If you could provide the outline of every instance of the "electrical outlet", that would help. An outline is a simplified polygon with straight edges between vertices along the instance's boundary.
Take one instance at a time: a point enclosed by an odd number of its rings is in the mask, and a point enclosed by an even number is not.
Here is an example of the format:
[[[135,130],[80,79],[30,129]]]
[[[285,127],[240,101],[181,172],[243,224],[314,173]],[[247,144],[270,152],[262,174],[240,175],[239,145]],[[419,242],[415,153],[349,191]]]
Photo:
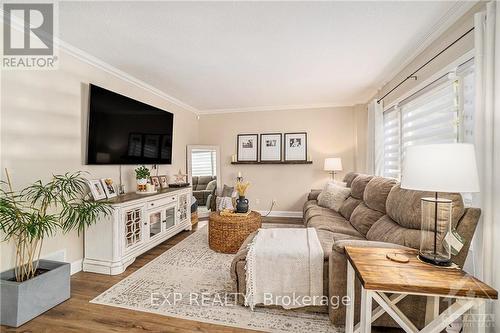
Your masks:
[[[272,203],[273,205],[277,206],[278,204],[276,198],[273,198]]]
[[[255,202],[257,205],[260,204],[260,200],[261,199],[257,198],[256,197]]]

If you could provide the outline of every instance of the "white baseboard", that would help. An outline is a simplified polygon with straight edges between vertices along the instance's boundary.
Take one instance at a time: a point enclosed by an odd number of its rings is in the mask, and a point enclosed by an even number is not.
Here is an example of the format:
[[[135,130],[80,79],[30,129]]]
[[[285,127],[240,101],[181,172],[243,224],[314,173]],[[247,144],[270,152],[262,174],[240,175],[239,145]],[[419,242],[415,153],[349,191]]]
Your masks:
[[[301,211],[273,211],[267,216],[272,217],[281,217],[298,218],[302,218],[303,216],[303,212]],[[268,212],[269,211],[258,211],[261,215],[265,216]]]
[[[71,275],[72,275],[81,271],[82,271],[82,269],[83,259],[79,259],[71,263],[71,267],[70,271]]]

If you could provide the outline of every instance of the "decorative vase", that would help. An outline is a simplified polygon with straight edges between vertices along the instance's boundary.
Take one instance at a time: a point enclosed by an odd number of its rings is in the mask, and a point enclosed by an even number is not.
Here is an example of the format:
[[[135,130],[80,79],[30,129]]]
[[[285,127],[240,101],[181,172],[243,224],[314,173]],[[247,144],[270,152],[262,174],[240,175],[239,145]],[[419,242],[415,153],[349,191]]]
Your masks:
[[[239,213],[247,213],[249,208],[249,203],[248,199],[245,198],[245,196],[241,196],[237,199],[236,200],[236,212]]]
[[[147,179],[145,178],[141,178],[143,179],[139,179],[135,180],[137,181],[137,190],[140,191],[146,191]]]

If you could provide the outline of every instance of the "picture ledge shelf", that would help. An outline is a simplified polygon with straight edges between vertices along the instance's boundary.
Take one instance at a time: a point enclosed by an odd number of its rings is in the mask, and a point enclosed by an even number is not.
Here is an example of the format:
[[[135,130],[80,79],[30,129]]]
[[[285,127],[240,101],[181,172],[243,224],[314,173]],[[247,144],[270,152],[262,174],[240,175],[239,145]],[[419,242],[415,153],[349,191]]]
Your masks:
[[[313,164],[313,161],[238,161],[236,162],[231,162],[231,164]]]

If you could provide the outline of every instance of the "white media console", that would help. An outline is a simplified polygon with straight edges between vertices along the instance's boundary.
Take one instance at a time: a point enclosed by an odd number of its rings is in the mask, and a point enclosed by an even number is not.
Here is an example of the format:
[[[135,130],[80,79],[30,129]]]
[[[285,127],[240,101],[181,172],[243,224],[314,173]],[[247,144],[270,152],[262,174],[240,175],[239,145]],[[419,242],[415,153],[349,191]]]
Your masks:
[[[131,193],[112,199],[113,214],[99,221],[85,230],[83,270],[87,272],[91,272],[112,275],[120,274],[141,254],[178,233],[184,230],[191,230],[191,216],[190,211],[192,192],[190,187],[186,188],[171,188],[163,190],[156,194],[146,195]]]

